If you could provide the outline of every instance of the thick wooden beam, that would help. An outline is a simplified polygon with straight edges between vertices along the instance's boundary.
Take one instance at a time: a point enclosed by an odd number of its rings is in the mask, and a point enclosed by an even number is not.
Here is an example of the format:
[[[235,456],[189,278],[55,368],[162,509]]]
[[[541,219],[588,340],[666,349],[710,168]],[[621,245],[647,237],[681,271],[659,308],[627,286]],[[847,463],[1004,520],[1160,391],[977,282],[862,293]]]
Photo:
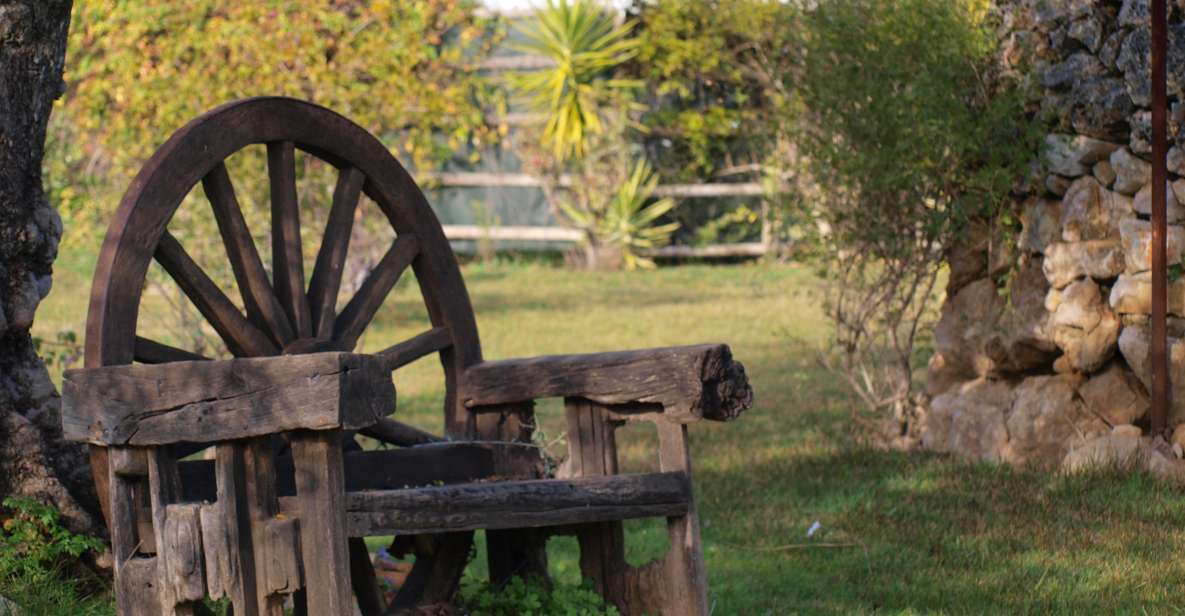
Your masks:
[[[663,416],[672,421],[689,422],[704,419],[726,421],[734,419],[751,405],[753,395],[742,364],[733,360],[728,346],[720,344],[702,345],[583,355],[550,356],[480,363],[468,369],[463,376],[462,396],[466,406],[481,412],[481,407],[552,397],[581,397],[606,405],[660,405]]]
[[[157,365],[128,365],[67,371],[63,384],[63,428],[67,439],[107,445],[156,445],[183,442],[207,442],[247,438],[298,429],[320,430],[357,429],[369,426],[394,410],[395,393],[383,360],[371,356],[333,352],[304,355],[170,363]]]
[[[689,485],[685,473],[655,473],[605,477],[478,483],[399,490],[354,492],[346,495],[346,509],[350,536],[401,534],[428,534],[485,529],[530,528],[638,518],[680,516],[687,513],[691,497]],[[290,515],[300,516],[300,505],[294,497],[281,498],[281,509]]]
[[[345,452],[345,484],[348,491],[381,490],[472,482],[495,477],[506,479],[533,479],[544,477],[544,461],[539,447],[527,444],[490,442],[449,442],[397,449]],[[185,501],[215,501],[215,464],[207,460],[191,460],[178,463]],[[276,459],[276,491],[282,497],[296,494],[292,456],[281,456]]]

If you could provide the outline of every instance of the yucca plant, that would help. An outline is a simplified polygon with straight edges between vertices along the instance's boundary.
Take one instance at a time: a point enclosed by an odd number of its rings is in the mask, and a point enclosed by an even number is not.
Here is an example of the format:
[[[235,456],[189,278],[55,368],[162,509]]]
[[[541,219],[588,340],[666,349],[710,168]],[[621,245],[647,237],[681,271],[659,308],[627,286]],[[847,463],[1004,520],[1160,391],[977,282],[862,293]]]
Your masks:
[[[644,255],[644,251],[669,244],[671,234],[679,227],[679,223],[653,224],[662,216],[675,207],[676,202],[668,196],[648,204],[657,186],[659,178],[645,159],[636,161],[629,176],[602,207],[582,208],[562,200],[559,205],[564,214],[589,234],[588,242],[593,253],[607,248],[618,253],[626,269],[653,268],[655,263]],[[598,260],[594,255],[590,260]]]
[[[637,41],[629,37],[635,23],[631,21],[617,25],[611,12],[596,0],[549,0],[547,6],[537,12],[535,22],[526,32],[527,42],[516,46],[518,50],[550,59],[554,64],[547,69],[519,74],[514,79],[515,85],[526,95],[528,106],[547,117],[543,137],[560,163],[586,155],[590,135],[603,131],[601,110],[613,93],[637,85],[634,81],[614,79],[608,72],[634,55]]]

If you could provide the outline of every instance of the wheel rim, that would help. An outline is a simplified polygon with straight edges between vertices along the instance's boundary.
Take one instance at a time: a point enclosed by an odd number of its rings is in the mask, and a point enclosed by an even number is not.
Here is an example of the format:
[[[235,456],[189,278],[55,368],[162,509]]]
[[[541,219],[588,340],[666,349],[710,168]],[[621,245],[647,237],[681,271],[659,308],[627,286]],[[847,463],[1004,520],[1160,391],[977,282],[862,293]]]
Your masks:
[[[326,327],[335,301],[349,235],[349,219],[359,194],[364,193],[378,205],[397,234],[396,241],[353,299],[334,319],[333,349],[351,350],[408,263],[415,273],[433,327],[448,329],[452,345],[441,352],[446,378],[445,432],[464,437],[468,414],[455,398],[456,378],[464,367],[481,361],[480,345],[472,309],[455,259],[437,219],[415,182],[380,142],[358,125],[327,109],[295,99],[263,97],[229,103],[200,116],[175,133],[145,164],[127,191],[111,223],[96,266],[88,315],[85,357],[86,367],[126,364],[136,360],[136,326],[142,286],[150,263],[156,257],[203,313],[236,356],[272,355],[284,350],[284,343],[307,342]],[[201,272],[165,228],[185,196],[201,181],[224,233],[239,240],[225,243],[247,312],[246,316],[202,280]],[[273,216],[272,235],[276,285],[269,283],[239,214],[225,159],[243,147],[267,143]],[[307,292],[304,287],[292,161],[296,148],[336,166],[340,173],[327,230],[330,246],[322,245]]]

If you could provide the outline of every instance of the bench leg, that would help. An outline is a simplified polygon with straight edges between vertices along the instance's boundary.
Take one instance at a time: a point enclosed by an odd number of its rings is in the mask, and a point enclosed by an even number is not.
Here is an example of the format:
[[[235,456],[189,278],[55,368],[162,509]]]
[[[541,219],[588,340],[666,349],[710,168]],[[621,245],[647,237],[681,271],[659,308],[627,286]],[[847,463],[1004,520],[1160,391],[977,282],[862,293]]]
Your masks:
[[[292,441],[297,497],[299,503],[301,548],[309,614],[350,614],[353,610],[353,603],[346,524],[344,471],[340,435],[334,431],[293,434]]]
[[[693,500],[686,515],[668,519],[668,534],[671,546],[668,554],[664,559],[667,589],[662,611],[663,615],[707,616],[709,611],[706,580],[698,518]],[[686,426],[665,421],[657,421],[660,444],[660,465],[663,472],[682,471],[691,477],[691,468]]]
[[[567,398],[565,402],[569,448],[568,471],[574,477],[617,475],[618,469],[615,433],[616,424],[610,420],[603,406],[583,398]],[[599,595],[628,615],[626,593],[626,565],[624,555],[624,535],[622,522],[599,522],[580,526],[577,535],[580,546],[580,563],[583,576],[592,581]]]

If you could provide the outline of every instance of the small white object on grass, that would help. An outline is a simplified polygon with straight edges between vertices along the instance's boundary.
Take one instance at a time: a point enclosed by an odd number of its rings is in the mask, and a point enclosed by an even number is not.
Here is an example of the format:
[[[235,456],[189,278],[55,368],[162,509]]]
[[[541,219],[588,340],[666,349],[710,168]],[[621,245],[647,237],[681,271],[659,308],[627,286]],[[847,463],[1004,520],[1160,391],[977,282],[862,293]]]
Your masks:
[[[821,523],[816,519],[808,529],[806,533],[806,537],[809,538],[816,534],[822,527]]]

